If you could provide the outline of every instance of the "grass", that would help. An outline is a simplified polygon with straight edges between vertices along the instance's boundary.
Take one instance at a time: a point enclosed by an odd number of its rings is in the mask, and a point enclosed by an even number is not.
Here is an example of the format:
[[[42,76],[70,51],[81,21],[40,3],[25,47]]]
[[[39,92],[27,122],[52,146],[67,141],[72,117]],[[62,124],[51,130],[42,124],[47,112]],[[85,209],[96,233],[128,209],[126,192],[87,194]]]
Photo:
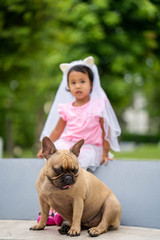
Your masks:
[[[117,159],[130,159],[135,160],[133,159],[144,160],[159,160],[160,162],[160,145],[158,144],[140,144],[135,147],[134,151],[128,151],[114,152],[114,158]],[[12,156],[7,156],[7,155],[5,152],[3,156],[5,158],[19,157],[20,158],[36,158],[36,152],[32,151],[32,149],[21,149],[21,151],[19,154]]]
[[[38,154],[30,149],[21,149],[20,151],[13,154],[14,155],[9,155],[5,152],[4,151],[3,158],[36,158],[36,154]]]
[[[115,159],[131,159],[148,160],[159,160],[160,162],[160,145],[156,144],[144,144],[136,146],[134,150],[132,151],[122,151],[114,154]]]

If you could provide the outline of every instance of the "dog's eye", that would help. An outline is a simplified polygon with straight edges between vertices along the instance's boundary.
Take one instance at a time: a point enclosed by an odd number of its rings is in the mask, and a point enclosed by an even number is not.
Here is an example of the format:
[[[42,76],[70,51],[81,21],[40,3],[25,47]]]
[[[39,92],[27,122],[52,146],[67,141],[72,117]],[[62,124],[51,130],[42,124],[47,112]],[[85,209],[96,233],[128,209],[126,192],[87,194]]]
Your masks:
[[[77,174],[78,173],[78,169],[73,169],[72,172],[73,174]]]
[[[56,174],[56,175],[60,175],[63,171],[63,168],[61,167],[59,168],[53,168],[53,169]]]

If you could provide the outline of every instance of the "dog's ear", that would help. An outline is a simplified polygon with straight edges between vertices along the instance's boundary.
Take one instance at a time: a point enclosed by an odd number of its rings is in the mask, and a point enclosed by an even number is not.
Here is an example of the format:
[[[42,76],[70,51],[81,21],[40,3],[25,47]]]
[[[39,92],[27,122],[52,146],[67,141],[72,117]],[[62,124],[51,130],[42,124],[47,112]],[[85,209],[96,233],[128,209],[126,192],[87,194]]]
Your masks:
[[[51,155],[57,151],[57,150],[54,144],[53,143],[48,137],[44,137],[42,141],[42,154],[44,158],[48,159]]]
[[[84,143],[84,139],[82,139],[76,143],[70,150],[70,151],[76,155],[78,158],[80,151],[80,150],[82,146]]]

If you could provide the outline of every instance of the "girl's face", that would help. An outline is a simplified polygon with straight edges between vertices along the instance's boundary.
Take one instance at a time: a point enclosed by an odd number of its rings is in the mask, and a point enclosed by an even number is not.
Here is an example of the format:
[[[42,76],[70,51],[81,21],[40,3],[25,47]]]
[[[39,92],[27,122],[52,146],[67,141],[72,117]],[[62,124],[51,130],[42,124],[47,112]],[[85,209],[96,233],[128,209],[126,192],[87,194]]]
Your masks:
[[[92,89],[92,86],[91,82],[87,73],[78,72],[73,70],[74,71],[71,71],[68,77],[68,83],[69,89],[72,95],[75,97],[77,101],[81,101],[85,102],[89,101],[90,97],[90,93]]]

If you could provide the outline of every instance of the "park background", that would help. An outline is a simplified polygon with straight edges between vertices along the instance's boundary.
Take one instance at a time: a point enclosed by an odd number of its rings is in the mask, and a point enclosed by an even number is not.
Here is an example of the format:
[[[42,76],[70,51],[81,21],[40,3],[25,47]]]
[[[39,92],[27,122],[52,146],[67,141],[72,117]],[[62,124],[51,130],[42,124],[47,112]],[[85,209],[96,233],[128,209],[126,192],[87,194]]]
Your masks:
[[[158,0],[83,0],[26,0],[0,0],[0,136],[3,141],[4,152],[2,157],[36,157],[36,153],[40,146],[39,138],[58,87],[62,79],[62,75],[58,64],[93,56],[98,67],[101,78],[101,84],[107,94],[114,109],[122,129],[122,134],[119,139],[122,144],[122,152],[115,155],[116,159],[122,157],[149,159],[160,159],[160,63],[160,4]]]

